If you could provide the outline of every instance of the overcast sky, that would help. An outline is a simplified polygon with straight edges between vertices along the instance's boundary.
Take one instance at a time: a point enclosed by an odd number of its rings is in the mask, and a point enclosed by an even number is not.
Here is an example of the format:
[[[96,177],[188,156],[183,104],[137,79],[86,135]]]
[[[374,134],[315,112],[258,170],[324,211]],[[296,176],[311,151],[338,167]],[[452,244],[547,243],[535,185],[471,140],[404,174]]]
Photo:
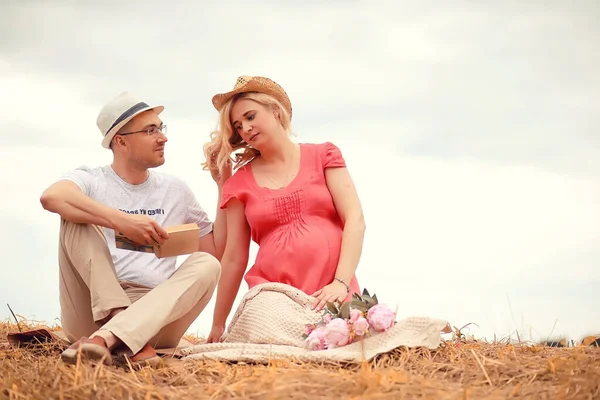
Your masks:
[[[335,142],[342,150],[364,206],[367,228],[363,257],[358,269],[359,282],[385,302],[398,307],[400,317],[419,315],[446,319],[458,327],[472,321],[480,326],[471,330],[476,336],[503,337],[519,331],[522,338],[534,340],[564,334],[575,340],[588,333],[600,333],[600,212],[600,6],[597,1],[506,2],[430,1],[349,1],[195,2],[4,0],[0,8],[0,159],[2,196],[0,241],[3,251],[0,318],[10,318],[6,302],[21,316],[53,323],[59,316],[57,262],[58,217],[41,209],[40,193],[64,172],[81,165],[95,166],[111,162],[111,152],[100,147],[102,137],[94,122],[102,105],[121,91],[131,90],[151,103],[165,104],[163,119],[170,129],[163,171],[185,178],[211,216],[215,216],[216,188],[208,173],[201,170],[202,146],[218,120],[211,95],[231,89],[238,75],[270,76],[287,90],[294,108],[293,128],[297,142]],[[208,335],[212,317],[213,301],[193,325],[192,332]]]

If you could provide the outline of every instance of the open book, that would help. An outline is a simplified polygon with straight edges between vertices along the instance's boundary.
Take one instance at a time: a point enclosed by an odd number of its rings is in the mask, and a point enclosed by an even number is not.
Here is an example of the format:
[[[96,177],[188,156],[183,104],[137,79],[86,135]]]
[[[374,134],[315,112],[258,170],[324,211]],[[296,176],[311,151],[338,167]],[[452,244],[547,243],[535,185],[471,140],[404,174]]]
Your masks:
[[[189,254],[198,251],[199,239],[199,227],[194,223],[189,224],[177,225],[165,228],[170,237],[161,245],[156,244],[152,245],[146,245],[135,243],[120,232],[115,232],[115,243],[117,248],[125,250],[136,251],[150,253],[154,253],[157,258],[162,258]]]

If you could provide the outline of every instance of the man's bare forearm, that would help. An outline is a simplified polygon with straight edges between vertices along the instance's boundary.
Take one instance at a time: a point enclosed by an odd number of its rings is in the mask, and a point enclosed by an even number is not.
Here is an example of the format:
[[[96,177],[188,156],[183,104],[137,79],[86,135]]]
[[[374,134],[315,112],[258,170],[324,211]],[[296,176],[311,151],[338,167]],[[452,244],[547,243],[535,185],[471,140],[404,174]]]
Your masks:
[[[83,193],[73,182],[65,181],[59,181],[48,188],[41,196],[40,201],[45,210],[59,214],[66,220],[76,223],[92,224],[114,229],[116,221],[120,215],[121,211],[107,206],[92,199]]]

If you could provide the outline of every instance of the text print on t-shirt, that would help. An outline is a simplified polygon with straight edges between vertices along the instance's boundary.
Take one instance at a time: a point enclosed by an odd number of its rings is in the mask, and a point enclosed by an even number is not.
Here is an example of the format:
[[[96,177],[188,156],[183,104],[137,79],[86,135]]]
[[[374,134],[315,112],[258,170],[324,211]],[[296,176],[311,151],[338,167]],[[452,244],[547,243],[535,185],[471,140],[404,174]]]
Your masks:
[[[140,208],[141,209],[134,210],[130,210],[118,209],[121,211],[130,214],[152,215],[154,215],[165,214],[165,213],[164,209],[159,208],[155,209],[148,209],[148,210]]]

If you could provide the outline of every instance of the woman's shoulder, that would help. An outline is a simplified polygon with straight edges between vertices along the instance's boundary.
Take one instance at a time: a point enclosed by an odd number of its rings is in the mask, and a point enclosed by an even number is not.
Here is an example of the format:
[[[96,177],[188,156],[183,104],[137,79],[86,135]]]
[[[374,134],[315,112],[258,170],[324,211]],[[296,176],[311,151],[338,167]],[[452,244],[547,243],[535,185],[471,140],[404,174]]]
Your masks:
[[[322,142],[303,142],[299,145],[308,149],[319,151],[326,151],[333,148],[338,148],[338,146],[332,142],[330,141],[326,141]]]
[[[225,209],[227,204],[231,199],[236,198],[244,203],[245,203],[251,193],[247,180],[248,176],[247,169],[248,165],[239,168],[233,172],[232,176],[227,179],[223,185],[222,192],[222,200],[220,206],[221,209]]]
[[[226,189],[230,191],[238,190],[246,186],[247,186],[248,172],[249,167],[250,169],[249,162],[237,169],[233,172],[231,177],[227,179],[223,186],[224,190]]]
[[[337,145],[330,141],[324,141],[326,142],[312,143],[301,143],[301,145],[315,156],[315,159],[319,161],[322,167],[326,167],[339,166],[337,167],[345,166],[345,162],[343,157],[341,151]]]

